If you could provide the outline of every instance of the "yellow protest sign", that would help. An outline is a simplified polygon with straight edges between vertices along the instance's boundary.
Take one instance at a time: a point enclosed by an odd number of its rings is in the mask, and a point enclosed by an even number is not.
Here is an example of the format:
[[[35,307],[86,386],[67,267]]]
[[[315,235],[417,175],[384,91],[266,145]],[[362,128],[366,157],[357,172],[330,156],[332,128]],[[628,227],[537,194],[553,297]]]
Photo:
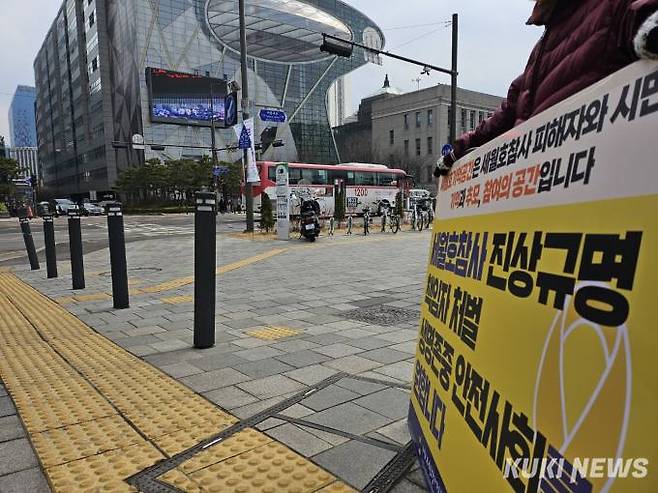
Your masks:
[[[646,492],[658,490],[658,381],[653,363],[658,354],[657,321],[652,309],[657,299],[653,286],[658,276],[658,63],[642,61],[626,68],[530,120],[460,160],[440,185],[417,348],[409,426],[431,492]]]

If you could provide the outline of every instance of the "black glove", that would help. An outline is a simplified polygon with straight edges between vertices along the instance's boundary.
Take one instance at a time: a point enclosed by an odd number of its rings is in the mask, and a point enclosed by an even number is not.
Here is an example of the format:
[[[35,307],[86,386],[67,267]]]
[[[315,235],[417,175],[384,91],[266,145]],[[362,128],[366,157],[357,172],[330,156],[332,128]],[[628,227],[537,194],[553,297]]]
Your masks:
[[[436,167],[433,173],[435,177],[445,176],[448,174],[456,159],[454,152],[450,152],[450,153],[444,156],[440,157],[436,164]]]
[[[641,25],[634,39],[634,48],[636,53],[639,58],[648,59],[658,59],[658,12],[654,12]]]
[[[653,53],[658,54],[658,27],[654,27],[649,33],[647,37],[647,49]]]

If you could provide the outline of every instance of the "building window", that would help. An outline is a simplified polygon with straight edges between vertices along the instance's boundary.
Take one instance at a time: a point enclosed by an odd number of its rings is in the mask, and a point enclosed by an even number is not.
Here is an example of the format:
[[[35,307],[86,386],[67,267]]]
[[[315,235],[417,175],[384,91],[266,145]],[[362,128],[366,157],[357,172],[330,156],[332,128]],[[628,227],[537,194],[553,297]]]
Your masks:
[[[479,111],[478,119],[479,123],[482,123],[484,121],[485,117],[485,113],[483,111]]]
[[[467,111],[466,109],[462,109],[461,112],[461,123],[462,131],[465,132],[467,127],[467,122],[468,116]]]
[[[433,138],[434,137],[431,136],[427,137],[427,151],[428,155],[432,155],[433,153]]]
[[[427,112],[427,123],[428,127],[432,127],[433,125],[433,110],[431,109],[430,108]]]
[[[420,128],[421,126],[421,114],[420,112],[416,112],[415,114],[416,128]]]
[[[472,110],[471,109],[470,116],[470,126],[471,130],[474,130],[476,127],[476,111]]]
[[[404,141],[404,152],[405,156],[409,156],[409,140],[407,139],[405,140]]]
[[[421,156],[421,139],[419,138],[417,138],[415,142],[416,152],[416,156]]]
[[[409,123],[408,114],[404,114],[404,127],[405,129],[409,129]]]
[[[390,130],[389,133],[389,142],[391,146],[394,145],[394,130]]]

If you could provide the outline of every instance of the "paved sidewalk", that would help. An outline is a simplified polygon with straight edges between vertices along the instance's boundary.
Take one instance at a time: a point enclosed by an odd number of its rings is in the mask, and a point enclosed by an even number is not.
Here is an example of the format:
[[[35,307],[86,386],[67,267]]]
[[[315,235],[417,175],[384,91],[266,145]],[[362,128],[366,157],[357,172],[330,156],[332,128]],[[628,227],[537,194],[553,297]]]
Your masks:
[[[192,285],[183,281],[192,274],[192,238],[149,240],[128,245],[131,285],[134,291],[130,309],[117,311],[111,307],[108,251],[102,250],[86,256],[87,290],[73,293],[64,263],[60,279],[47,281],[43,272],[20,271],[20,276],[101,335],[159,369],[241,421],[292,398],[295,403],[256,424],[270,441],[281,443],[356,489],[362,488],[409,440],[405,424],[419,309],[430,234],[406,233],[397,235],[321,238],[317,244],[250,241],[223,236],[218,243],[219,260],[216,347],[202,351],[191,349],[193,320]],[[2,397],[9,419],[0,418],[0,457],[23,457],[11,448],[24,449],[25,461],[0,470],[0,492],[21,486],[25,477],[35,482],[35,488],[14,491],[47,491],[35,457],[14,416],[10,398]],[[342,372],[382,383],[343,377],[301,400],[294,397]],[[416,469],[396,487],[396,491],[422,491],[422,479]],[[173,470],[188,475],[184,468]]]

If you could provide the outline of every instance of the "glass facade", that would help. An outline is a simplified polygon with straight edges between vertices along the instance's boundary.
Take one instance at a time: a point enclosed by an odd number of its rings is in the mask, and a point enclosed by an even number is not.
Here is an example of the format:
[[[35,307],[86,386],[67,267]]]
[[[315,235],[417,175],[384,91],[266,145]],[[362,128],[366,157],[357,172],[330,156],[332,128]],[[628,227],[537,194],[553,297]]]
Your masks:
[[[18,86],[14,94],[9,110],[8,116],[10,131],[10,144],[14,147],[36,147],[37,141],[35,114],[36,88],[27,86]]]
[[[210,154],[210,128],[150,121],[146,71],[149,67],[236,81],[242,86],[239,53],[238,0],[65,0],[34,63],[37,86],[37,123],[40,159],[44,164],[45,185],[66,193],[110,190],[121,170],[151,158],[166,160]],[[328,90],[337,79],[369,62],[365,52],[357,48],[350,59],[329,56],[319,50],[324,32],[371,45],[384,43],[384,35],[370,19],[340,0],[246,0],[247,17],[249,112],[255,117],[257,142],[264,133],[286,142],[284,147],[266,149],[259,155],[261,159],[330,163],[338,162],[338,154],[328,119]],[[114,148],[112,142],[130,142],[134,134],[142,134],[146,142],[165,146],[165,151],[136,151],[129,148]],[[258,111],[263,108],[284,109],[289,119],[284,124],[259,121]],[[218,148],[236,145],[233,129],[218,129],[216,135]],[[219,159],[230,161],[239,160],[239,154],[222,152]]]

